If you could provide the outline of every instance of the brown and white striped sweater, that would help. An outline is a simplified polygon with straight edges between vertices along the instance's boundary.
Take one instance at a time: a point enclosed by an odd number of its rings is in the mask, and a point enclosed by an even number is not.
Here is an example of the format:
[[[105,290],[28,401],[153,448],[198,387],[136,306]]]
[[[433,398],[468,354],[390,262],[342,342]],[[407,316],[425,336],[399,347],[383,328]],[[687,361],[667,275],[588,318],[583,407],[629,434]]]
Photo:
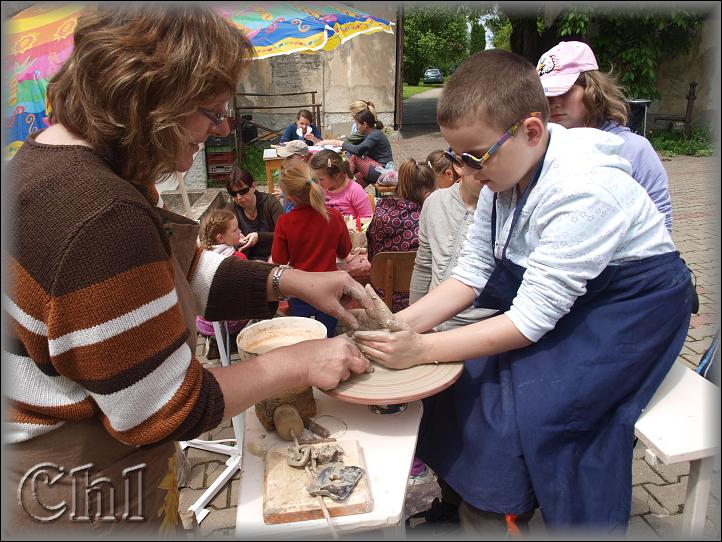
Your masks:
[[[188,281],[198,313],[208,320],[272,317],[274,305],[266,302],[266,283],[271,265],[222,256],[196,247],[186,277],[176,277],[171,243],[157,208],[136,187],[120,178],[89,148],[81,146],[47,146],[30,139],[23,145],[9,165],[9,240],[5,256],[8,278],[3,303],[6,319],[3,390],[10,403],[6,416],[6,442],[21,442],[48,432],[62,424],[97,416],[111,435],[125,444],[142,445],[170,440],[188,440],[219,424],[225,407],[217,380],[199,364],[187,342],[192,331],[186,324],[179,303],[177,281]]]

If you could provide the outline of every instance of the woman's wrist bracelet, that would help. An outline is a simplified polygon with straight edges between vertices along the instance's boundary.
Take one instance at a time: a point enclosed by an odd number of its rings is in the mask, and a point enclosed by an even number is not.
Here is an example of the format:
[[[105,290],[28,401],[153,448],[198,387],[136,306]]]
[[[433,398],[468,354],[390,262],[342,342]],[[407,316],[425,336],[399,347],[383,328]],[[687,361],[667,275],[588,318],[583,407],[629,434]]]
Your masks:
[[[286,269],[290,269],[292,267],[288,265],[280,265],[274,269],[272,280],[272,292],[275,297],[279,300],[284,300],[288,298],[282,294],[280,290],[280,280],[281,276]]]

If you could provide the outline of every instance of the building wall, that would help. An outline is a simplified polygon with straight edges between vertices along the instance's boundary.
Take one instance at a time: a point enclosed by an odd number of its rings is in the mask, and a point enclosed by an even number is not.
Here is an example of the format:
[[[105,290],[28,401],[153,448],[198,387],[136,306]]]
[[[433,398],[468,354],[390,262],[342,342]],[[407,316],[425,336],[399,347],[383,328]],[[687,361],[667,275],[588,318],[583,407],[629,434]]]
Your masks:
[[[394,77],[396,66],[396,46],[395,33],[376,32],[372,34],[357,36],[333,50],[307,54],[299,53],[253,61],[249,72],[240,85],[239,92],[271,94],[316,91],[316,102],[322,103],[320,126],[323,134],[338,136],[349,132],[352,121],[347,106],[354,100],[360,99],[373,101],[381,121],[387,126],[393,125],[394,105]],[[280,129],[294,122],[297,110],[311,103],[309,95],[271,98],[259,97],[240,97],[237,104],[242,107],[289,105],[286,109],[270,112],[251,112],[254,121],[273,129]],[[349,5],[396,23],[396,7],[378,3],[344,2]]]
[[[694,81],[698,83],[693,113],[694,125],[714,126],[712,122],[718,113],[719,101],[720,25],[718,15],[710,17],[704,21],[700,31],[688,51],[659,65],[657,76],[657,88],[661,95],[661,99],[653,101],[649,109],[650,118],[653,122],[655,114],[676,115],[685,115],[690,82]]]

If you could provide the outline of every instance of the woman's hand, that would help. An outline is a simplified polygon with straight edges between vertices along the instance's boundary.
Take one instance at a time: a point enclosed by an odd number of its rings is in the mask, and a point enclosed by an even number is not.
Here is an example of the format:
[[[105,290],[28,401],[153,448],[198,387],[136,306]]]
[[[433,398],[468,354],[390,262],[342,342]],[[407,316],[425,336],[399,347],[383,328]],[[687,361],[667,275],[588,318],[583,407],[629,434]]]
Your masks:
[[[371,286],[367,284],[366,289],[372,299],[373,307],[370,311],[366,309],[366,317],[359,320],[361,327],[350,336],[367,357],[390,368],[402,369],[429,362],[425,357],[428,349],[424,343],[424,336],[412,330],[410,326],[392,313],[381,298],[373,292]]]
[[[323,141],[322,140],[318,138],[311,132],[312,133],[307,133],[304,137],[304,139],[311,141],[316,146],[319,142]]]
[[[306,272],[293,269],[289,269],[282,274],[279,286],[282,293],[288,296],[300,298],[318,309],[338,319],[344,326],[355,330],[359,328],[359,324],[354,315],[344,308],[342,303],[350,297],[360,302],[363,308],[373,311],[373,302],[362,286],[345,271],[322,272]]]
[[[335,139],[326,139],[324,140],[319,140],[316,144],[316,145],[323,146],[325,145],[337,147],[341,147],[343,142],[341,140]]]
[[[288,355],[297,363],[305,364],[308,384],[321,389],[333,389],[342,381],[346,380],[353,374],[359,374],[373,369],[368,359],[364,357],[358,348],[346,336],[339,336],[331,339],[314,340],[304,341],[291,346]]]
[[[252,247],[258,242],[258,232],[251,232],[243,239],[239,248],[242,251]]]

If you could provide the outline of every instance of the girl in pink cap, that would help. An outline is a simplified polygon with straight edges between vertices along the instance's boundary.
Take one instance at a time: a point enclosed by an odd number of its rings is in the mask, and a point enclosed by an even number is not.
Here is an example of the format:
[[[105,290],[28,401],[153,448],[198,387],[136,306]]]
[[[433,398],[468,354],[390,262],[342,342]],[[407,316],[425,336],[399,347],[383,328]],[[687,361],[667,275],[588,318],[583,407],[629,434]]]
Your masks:
[[[625,141],[620,155],[631,163],[632,177],[646,190],[658,209],[665,217],[665,224],[670,233],[672,226],[672,213],[667,174],[658,156],[646,138],[631,131],[627,126],[629,107],[622,90],[611,75],[599,71],[595,55],[589,46],[583,42],[572,41],[560,43],[542,55],[537,67],[550,107],[550,121],[568,128],[591,127],[618,135]]]

